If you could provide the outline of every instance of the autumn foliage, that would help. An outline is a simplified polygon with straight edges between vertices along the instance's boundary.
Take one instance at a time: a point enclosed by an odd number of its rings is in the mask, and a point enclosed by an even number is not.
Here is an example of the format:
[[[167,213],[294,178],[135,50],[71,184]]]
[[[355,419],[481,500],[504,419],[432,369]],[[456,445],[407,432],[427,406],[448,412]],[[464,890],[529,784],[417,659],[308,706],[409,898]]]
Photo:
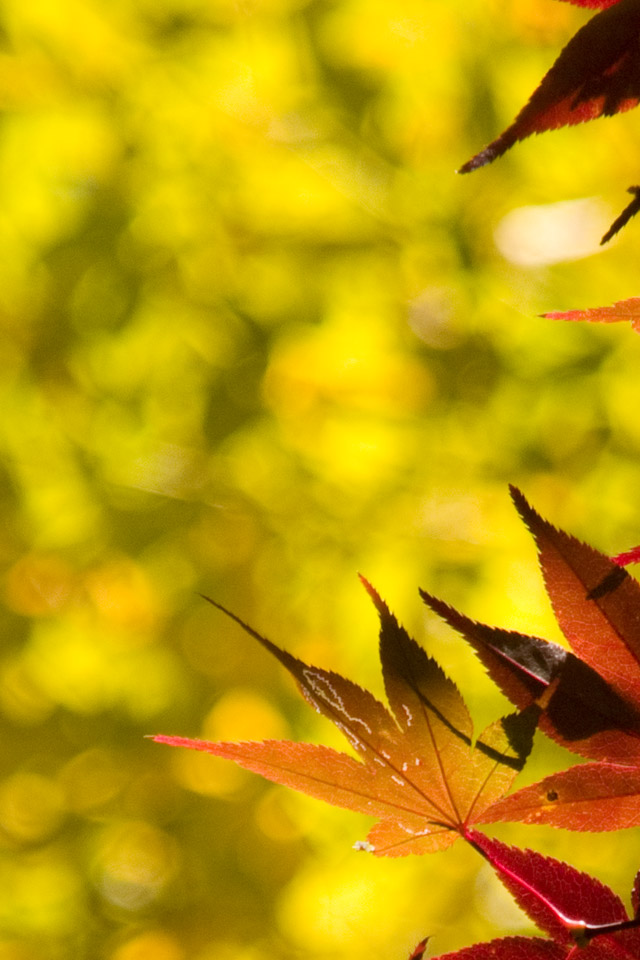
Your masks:
[[[532,135],[627,111],[640,103],[640,59],[637,52],[640,41],[640,0],[568,0],[576,5],[600,11],[575,34],[512,123],[499,137],[461,166],[459,173],[468,173],[482,167],[500,157],[516,143]],[[629,319],[634,330],[638,333],[638,298],[634,297],[608,307],[545,313],[547,318],[606,323]],[[608,243],[640,210],[640,186],[633,185],[627,189],[633,198],[602,237],[601,244]]]
[[[640,332],[640,298],[634,297],[615,303],[610,306],[581,310],[559,311],[547,312],[544,316],[551,319],[558,319],[570,321],[586,321],[596,323],[611,323],[624,321],[629,322],[633,331]]]
[[[640,930],[615,894],[596,879],[539,853],[509,847],[474,830],[475,825],[511,821],[546,824],[578,831],[613,830],[640,825],[640,584],[618,563],[546,522],[514,487],[511,496],[535,539],[545,584],[555,615],[573,652],[540,638],[479,624],[422,590],[423,601],[463,635],[517,711],[487,727],[476,739],[462,695],[438,665],[403,628],[373,587],[363,579],[380,617],[379,653],[389,709],[369,692],[341,675],[301,662],[212,601],[279,660],[292,675],[308,704],[336,724],[354,751],[346,754],[318,745],[280,741],[228,743],[169,736],[154,737],[158,742],[203,751],[231,760],[271,780],[336,805],[378,818],[367,839],[355,845],[379,856],[423,854],[443,849],[460,837],[488,861],[523,910],[552,940],[510,938],[460,951],[458,960],[482,960],[486,957],[561,958],[571,956],[579,945],[586,960],[640,956]],[[518,791],[509,792],[529,753],[536,727],[578,755],[592,759]],[[634,885],[634,912],[637,905],[640,874]]]
[[[598,13],[579,30],[565,48],[513,122],[500,136],[463,165],[458,172],[468,173],[486,165],[501,156],[516,143],[532,135],[622,112],[637,106],[640,99],[640,61],[636,53],[640,40],[640,1],[635,0],[572,0],[579,6],[601,9]],[[629,187],[634,199],[603,237],[603,243],[611,239],[640,208],[639,187]]]
[[[387,704],[340,674],[306,663],[282,649],[213,600],[208,601],[239,624],[289,671],[309,705],[334,723],[348,741],[349,752],[292,741],[218,742],[166,735],[156,736],[155,741],[227,758],[267,779],[376,820],[365,841],[356,841],[355,848],[390,857],[437,852],[462,839],[490,865],[521,908],[546,936],[508,937],[447,954],[440,960],[640,959],[640,872],[632,882],[631,915],[616,894],[594,877],[541,853],[509,846],[480,832],[478,826],[508,822],[546,825],[573,831],[608,831],[640,826],[640,585],[625,568],[640,558],[639,549],[611,558],[552,525],[538,514],[518,489],[512,488],[513,503],[535,540],[547,594],[569,649],[538,637],[476,622],[423,589],[421,599],[469,643],[494,682],[513,704],[515,710],[476,735],[462,695],[436,662],[403,628],[373,585],[361,578],[380,618],[379,654]],[[598,11],[573,37],[510,126],[459,169],[468,173],[494,161],[527,136],[630,110],[640,102],[640,0],[573,0],[576,5]],[[576,764],[521,789],[513,788],[538,730],[577,756]],[[640,333],[640,297],[606,307],[545,313],[547,318],[607,323],[626,320]],[[640,208],[640,187],[630,187],[634,198],[602,239],[610,240]],[[420,960],[427,948],[427,939],[417,945],[409,960]]]
[[[590,20],[570,41],[512,124],[492,143],[461,167],[460,172],[467,173],[495,160],[517,142],[531,135],[621,112],[636,106],[640,99],[640,67],[637,56],[637,47],[640,36],[640,4],[635,0],[619,0],[612,3],[584,3],[579,5],[606,8]]]

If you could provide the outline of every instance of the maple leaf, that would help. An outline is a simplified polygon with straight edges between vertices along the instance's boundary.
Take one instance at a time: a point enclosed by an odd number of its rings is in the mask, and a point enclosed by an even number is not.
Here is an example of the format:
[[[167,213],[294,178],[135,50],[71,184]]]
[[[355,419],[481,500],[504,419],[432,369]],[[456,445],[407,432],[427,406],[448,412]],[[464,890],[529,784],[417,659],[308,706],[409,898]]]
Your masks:
[[[556,311],[542,314],[544,318],[572,321],[584,321],[596,323],[609,323],[625,321],[630,322],[633,330],[640,333],[640,297],[635,297],[616,302],[611,306],[561,312]]]
[[[582,27],[568,43],[516,119],[499,137],[461,167],[459,173],[467,173],[493,161],[517,142],[533,134],[583,122],[603,116],[609,116],[636,106],[640,99],[640,60],[637,55],[640,32],[640,0],[619,0],[615,3],[591,2],[587,0],[577,5],[603,8]]]
[[[381,855],[397,856],[445,849],[491,809],[510,786],[528,756],[540,708],[536,704],[489,726],[474,743],[472,722],[460,693],[437,664],[405,631],[373,588],[362,580],[378,611],[381,625],[379,650],[386,694],[393,714],[369,692],[334,672],[310,666],[275,645],[218,604],[209,600],[270,651],[290,671],[307,701],[342,730],[358,758],[320,745],[282,741],[223,743],[171,736],[155,736],[155,741],[204,751],[231,760],[269,779],[330,803],[380,818],[368,834],[369,843],[357,845]]]
[[[594,9],[604,9],[613,5],[614,4],[619,2],[619,0],[568,0],[566,1],[578,6]]]
[[[545,698],[545,707],[538,724],[545,733],[572,751],[591,758],[625,761],[640,760],[640,733],[634,730],[640,723],[640,718],[634,708],[615,691],[599,673],[563,647],[543,639],[478,623],[421,589],[421,595],[428,606],[468,640],[494,680],[506,696],[522,709],[535,700],[540,702]]]
[[[430,938],[423,938],[416,946],[410,955],[408,960],[422,960],[426,951],[428,940]]]
[[[625,566],[632,563],[636,563],[640,562],[640,546],[636,546],[636,547],[612,557],[613,562],[620,566]]]
[[[579,956],[580,960],[636,960],[640,955],[640,933],[637,920],[629,918],[621,901],[612,890],[593,877],[559,861],[536,852],[509,846],[471,830],[467,839],[490,864],[524,912],[552,939],[548,940],[536,937],[508,937],[443,955],[435,960],[556,960]],[[635,910],[637,902],[638,875],[635,880],[632,901]]]
[[[640,211],[640,186],[630,186],[626,192],[633,194],[633,199],[624,209],[605,233],[600,241],[600,245],[603,245],[613,238],[629,221],[633,217]]]
[[[542,730],[568,749],[598,762],[586,763],[552,775],[501,800],[488,811],[482,821],[507,820],[549,824],[577,830],[615,830],[640,824],[640,586],[620,564],[541,519],[517,489],[512,488],[513,500],[536,541],[545,584],[559,624],[574,653],[542,639],[479,624],[421,590],[423,598],[430,607],[466,637],[499,687],[521,709],[535,700],[545,707],[539,722]]]

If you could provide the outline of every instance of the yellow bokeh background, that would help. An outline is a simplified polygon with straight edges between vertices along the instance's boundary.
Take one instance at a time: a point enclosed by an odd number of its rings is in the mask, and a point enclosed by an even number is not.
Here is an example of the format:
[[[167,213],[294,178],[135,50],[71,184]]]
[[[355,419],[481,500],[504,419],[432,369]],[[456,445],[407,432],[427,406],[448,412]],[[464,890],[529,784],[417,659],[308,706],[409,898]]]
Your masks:
[[[305,707],[282,669],[199,595],[209,594],[303,659],[342,671],[381,694],[374,613],[355,576],[366,574],[405,623],[458,681],[479,726],[508,710],[460,639],[424,611],[416,591],[420,585],[477,618],[558,639],[529,538],[507,497],[513,481],[548,518],[612,554],[640,542],[639,338],[623,326],[592,328],[540,319],[544,311],[603,305],[639,293],[634,266],[638,224],[604,249],[597,244],[637,177],[640,136],[635,113],[531,139],[486,170],[461,178],[454,171],[506,126],[587,13],[554,0],[111,0],[6,0],[0,14],[0,545],[3,601],[0,658],[0,960],[359,960],[403,958],[428,933],[435,953],[531,927],[471,850],[459,846],[427,859],[379,860],[351,848],[367,834],[368,820],[281,790],[215,758],[155,744],[144,735],[159,733],[229,739],[283,737],[342,745],[338,734]],[[591,869],[626,898],[637,864],[629,836],[574,837],[547,829],[503,826],[496,833]],[[569,758],[541,741],[523,782],[565,765]]]

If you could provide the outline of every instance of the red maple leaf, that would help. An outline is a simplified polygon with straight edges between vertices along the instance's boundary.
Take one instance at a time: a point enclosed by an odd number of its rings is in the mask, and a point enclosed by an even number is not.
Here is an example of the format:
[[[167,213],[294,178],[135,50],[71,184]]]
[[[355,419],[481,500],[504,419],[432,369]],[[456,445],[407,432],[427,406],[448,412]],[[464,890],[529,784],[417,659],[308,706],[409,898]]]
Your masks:
[[[381,622],[380,655],[386,693],[393,714],[370,693],[336,673],[308,665],[284,651],[214,602],[275,656],[290,671],[307,701],[336,725],[347,738],[358,758],[318,745],[285,741],[222,743],[172,736],[156,736],[156,741],[203,751],[231,760],[267,778],[336,805],[380,818],[360,847],[391,856],[430,852],[447,847],[459,836],[465,837],[471,825],[488,816],[491,807],[506,793],[529,753],[539,709],[536,703],[489,726],[474,743],[472,722],[460,693],[433,659],[408,635],[372,587],[363,581],[378,610]]]
[[[591,876],[576,870],[567,864],[533,851],[511,847],[471,830],[467,839],[492,866],[501,880],[524,911],[551,939],[532,937],[508,937],[463,949],[457,952],[443,955],[435,960],[555,960],[636,960],[640,955],[640,933],[637,920],[629,918],[622,902],[612,890]],[[638,877],[636,877],[632,898],[633,908],[637,910]]]
[[[640,297],[635,297],[622,301],[618,301],[611,306],[561,312],[557,311],[543,314],[544,318],[572,321],[584,321],[596,323],[609,323],[625,321],[630,322],[633,330],[640,333]]]
[[[549,824],[579,830],[615,830],[640,824],[640,585],[615,561],[549,524],[535,512],[518,490],[511,489],[517,508],[536,539],[544,580],[557,620],[574,653],[539,638],[478,624],[423,591],[425,602],[467,638],[502,691],[521,709],[535,700],[545,705],[539,724],[542,730],[569,749],[596,762],[583,764],[550,776],[495,803],[482,822],[497,819]]]
[[[636,563],[640,562],[640,546],[637,546],[612,557],[613,562],[620,566],[626,566],[632,563]]]
[[[416,946],[410,955],[408,960],[421,960],[424,956],[429,938],[423,938]]]
[[[614,4],[619,2],[619,0],[566,0],[574,5],[594,9],[604,9],[613,5]]]
[[[637,54],[640,37],[640,0],[619,0],[615,3],[591,2],[586,0],[578,5],[603,8],[574,35],[512,124],[495,140],[461,167],[459,173],[467,173],[493,161],[517,142],[533,134],[583,122],[603,116],[609,116],[636,106],[640,99],[640,59]]]

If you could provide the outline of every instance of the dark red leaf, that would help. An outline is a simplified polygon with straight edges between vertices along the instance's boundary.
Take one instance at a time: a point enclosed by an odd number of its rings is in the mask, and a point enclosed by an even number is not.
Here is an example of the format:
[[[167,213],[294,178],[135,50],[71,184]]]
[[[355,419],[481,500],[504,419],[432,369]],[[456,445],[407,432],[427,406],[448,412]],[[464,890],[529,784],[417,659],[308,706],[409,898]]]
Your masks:
[[[631,899],[633,912],[637,919],[640,914],[640,870],[636,875],[633,886]]]
[[[613,238],[640,210],[640,186],[632,186],[628,188],[627,192],[633,194],[634,199],[628,204],[605,233],[600,241],[600,245],[603,245]]]
[[[538,638],[487,626],[468,618],[441,601],[421,590],[421,596],[429,607],[463,635],[472,646],[492,678],[511,701],[521,710],[536,700],[544,704],[544,711],[539,724],[543,732],[570,749],[586,757],[624,762],[640,762],[640,715],[593,669],[560,646]]]
[[[629,920],[622,902],[613,891],[596,879],[564,863],[536,852],[511,847],[471,830],[466,838],[489,863],[522,909],[551,939],[512,937],[481,944],[439,957],[437,960],[554,960],[636,960],[640,955],[640,932],[636,919]],[[633,900],[638,899],[634,889]]]
[[[575,5],[587,8],[596,9],[604,9],[611,6],[620,0],[566,0]]]
[[[566,948],[549,940],[539,938],[510,937],[479,944],[434,958],[434,960],[564,960],[567,956]]]
[[[482,822],[517,820],[577,830],[604,831],[640,826],[640,659],[640,586],[618,563],[622,560],[638,558],[635,550],[614,561],[541,519],[516,488],[511,488],[514,502],[535,538],[545,583],[558,621],[571,645],[585,660],[539,638],[478,624],[421,590],[425,603],[465,636],[502,690],[521,709],[534,700],[543,709],[539,727],[569,750],[603,762],[586,764],[552,775],[493,804],[482,816]]]
[[[598,880],[564,863],[531,850],[521,850],[472,831],[468,839],[491,864],[501,880],[527,915],[543,930],[559,943],[574,944],[586,928],[623,922],[628,919],[624,906],[616,894]]]
[[[596,879],[564,863],[530,850],[522,850],[511,847],[472,831],[467,838],[491,864],[501,880],[530,918],[565,948],[564,957],[579,957],[583,960],[633,960],[640,955],[640,929],[637,920],[628,918],[623,904],[614,892]]]
[[[436,613],[469,641],[493,679],[509,699],[521,708],[526,706],[541,696],[555,677],[569,654],[564,648],[539,638],[482,624],[465,616],[441,600],[421,589],[420,594],[424,602]]]
[[[537,514],[517,489],[512,487],[511,491],[516,507],[535,538],[545,584],[559,625],[576,654],[604,678],[611,687],[630,704],[640,704],[640,584],[607,556],[554,527]]]
[[[412,952],[409,957],[409,960],[422,960],[426,950],[428,941],[429,938],[425,938],[417,944],[416,948]]]
[[[561,312],[557,311],[542,314],[545,318],[572,321],[584,321],[598,323],[608,323],[625,321],[630,322],[633,330],[640,333],[640,298],[636,297],[617,302],[611,306]]]
[[[560,944],[554,941],[538,938],[510,937],[479,944],[434,958],[434,960],[638,960],[637,943],[627,944],[612,936],[591,941],[585,948],[580,948],[576,945]]]
[[[496,159],[517,142],[533,134],[621,112],[636,106],[640,99],[640,59],[637,54],[640,32],[640,0],[619,0],[597,14],[572,38],[512,125],[487,147],[462,166],[460,173],[470,172]]]

